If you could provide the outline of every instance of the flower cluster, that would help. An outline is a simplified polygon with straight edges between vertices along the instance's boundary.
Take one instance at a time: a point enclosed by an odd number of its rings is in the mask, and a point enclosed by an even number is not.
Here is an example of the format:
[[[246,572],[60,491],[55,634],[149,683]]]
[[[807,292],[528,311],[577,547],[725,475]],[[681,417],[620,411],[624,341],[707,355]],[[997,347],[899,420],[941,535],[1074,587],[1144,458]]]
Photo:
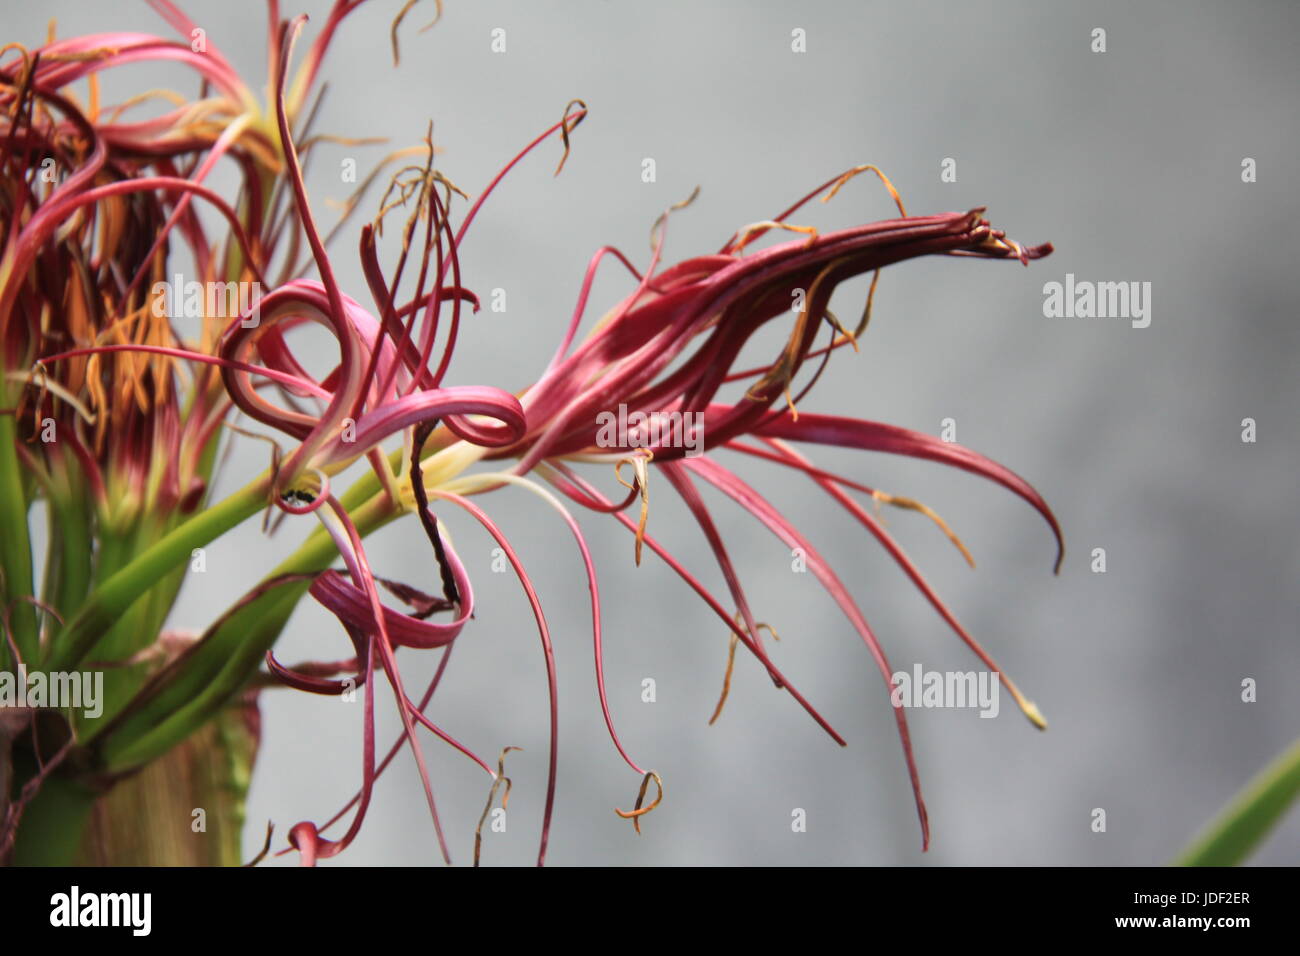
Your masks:
[[[957,541],[929,508],[815,466],[793,443],[839,446],[925,458],[982,475],[1024,498],[1060,534],[1049,508],[1023,478],[969,450],[901,427],[798,410],[835,353],[859,346],[881,268],[934,254],[1031,261],[1051,247],[1024,247],[990,225],[981,209],[910,217],[882,173],[864,165],[832,179],[774,218],[739,229],[716,253],[661,266],[669,209],[652,231],[652,254],[644,272],[612,247],[591,258],[574,313],[537,382],[519,391],[447,381],[460,325],[479,302],[461,273],[460,249],[479,210],[506,173],[549,136],[569,140],[588,110],[576,100],[470,201],[435,165],[432,138],[405,152],[375,219],[361,229],[357,252],[370,306],[344,293],[306,192],[301,165],[310,147],[308,98],[334,30],[359,3],[339,0],[298,71],[291,74],[294,44],[305,18],[284,22],[270,3],[269,102],[264,109],[216,49],[133,34],[100,35],[13,51],[1,65],[0,371],[4,372],[0,443],[6,662],[68,667],[88,661],[112,664],[108,714],[98,725],[71,728],[68,766],[110,780],[159,757],[257,684],[262,663],[274,680],[313,694],[365,693],[361,788],[333,820],[293,825],[288,842],[308,864],[346,849],[361,829],[377,778],[404,745],[413,748],[444,857],[450,858],[420,746],[423,729],[463,752],[491,776],[493,797],[506,778],[496,769],[427,716],[454,642],[474,614],[473,585],[441,519],[454,508],[488,529],[512,564],[533,608],[551,687],[549,773],[538,860],[543,862],[554,804],[557,752],[556,664],[540,599],[516,553],[477,498],[506,486],[527,489],[565,520],[586,567],[597,681],[604,718],[619,754],[643,780],[635,808],[617,811],[640,826],[648,785],[663,781],[630,757],[618,738],[604,688],[598,574],[574,510],[612,516],[634,535],[636,563],[648,546],[714,610],[730,635],[838,742],[845,741],[769,658],[751,601],[698,485],[714,486],[806,559],[808,567],[852,623],[889,685],[891,672],[881,645],[841,579],[793,522],[719,459],[727,453],[764,459],[802,473],[877,539],[980,660],[1001,673],[857,495],[927,514]],[[266,509],[320,523],[296,551],[198,638],[177,646],[159,639],[193,551]],[[97,104],[97,72],[141,59],[176,60],[200,74],[204,94],[146,120],[125,121],[136,101],[106,111]],[[706,537],[727,589],[716,596],[647,529],[652,488],[661,479],[682,499]],[[792,220],[811,199],[827,200],[865,171],[879,174],[898,202],[899,218],[824,234]],[[409,514],[428,538],[438,595],[376,575],[363,545],[367,533]],[[296,604],[308,593],[337,617],[352,645],[350,658],[284,665],[271,650]],[[223,430],[240,413],[272,433],[272,466],[227,500],[207,496]],[[181,253],[199,283],[268,289],[226,315],[209,300],[188,331],[159,302]],[[612,257],[630,272],[635,289],[578,340],[597,267]],[[38,597],[24,528],[28,504],[39,496],[50,506],[54,544]],[[295,353],[291,332],[313,323],[337,343],[337,363],[318,378]],[[398,648],[442,649],[441,666],[421,695],[408,691],[396,659]],[[851,331],[830,310],[839,283],[870,271],[874,276],[861,322]],[[383,676],[405,729],[383,759],[375,751],[376,684]],[[692,423],[691,448],[677,429],[610,435],[613,415]],[[757,368],[738,368],[741,353],[773,322],[786,344]],[[395,209],[406,210],[399,258],[385,270],[376,240]],[[926,844],[929,827],[903,710],[894,710]],[[238,196],[229,201],[203,184],[222,158],[241,170]],[[229,232],[214,238],[195,213],[196,200],[219,211]],[[627,493],[608,498],[588,473],[611,466]],[[154,5],[187,38],[201,33],[170,2]],[[358,461],[369,466],[345,492],[334,479]],[[1042,726],[1037,709],[1001,677],[1029,718]],[[757,249],[763,235],[785,230],[798,237]],[[69,88],[87,80],[90,102],[81,105]],[[345,833],[324,836],[352,810]],[[299,262],[304,242],[316,278]]]

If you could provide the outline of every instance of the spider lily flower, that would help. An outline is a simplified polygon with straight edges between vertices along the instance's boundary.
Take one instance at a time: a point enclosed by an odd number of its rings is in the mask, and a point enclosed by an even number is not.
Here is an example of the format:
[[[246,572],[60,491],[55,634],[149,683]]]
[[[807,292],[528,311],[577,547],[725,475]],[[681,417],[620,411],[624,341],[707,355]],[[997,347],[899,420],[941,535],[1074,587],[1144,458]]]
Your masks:
[[[817,468],[786,442],[833,444],[928,458],[982,475],[1007,487],[1040,511],[1060,540],[1055,518],[1037,493],[1017,475],[968,450],[889,425],[797,412],[790,388],[807,360],[853,345],[869,319],[869,305],[857,333],[848,332],[829,311],[830,296],[840,281],[912,258],[941,255],[1011,258],[1026,263],[1050,252],[1050,246],[1023,247],[989,224],[980,209],[921,217],[900,218],[821,235],[786,220],[819,193],[829,198],[864,166],[831,180],[779,216],[737,232],[716,255],[694,258],[657,272],[665,232],[657,226],[650,268],[642,276],[618,250],[602,249],[592,260],[566,334],[537,384],[521,392],[517,408],[503,392],[443,387],[463,301],[476,302],[460,285],[458,245],[498,176],[453,231],[433,177],[430,160],[404,193],[419,195],[427,235],[417,292],[405,306],[396,307],[397,289],[418,215],[409,219],[395,279],[385,279],[375,258],[374,227],[362,233],[361,254],[378,318],[341,293],[318,241],[291,152],[288,157],[300,212],[323,282],[288,286],[256,330],[230,329],[222,345],[228,390],[242,410],[302,442],[281,465],[277,488],[286,489],[312,469],[320,476],[310,506],[281,505],[287,511],[321,510],[348,571],[323,571],[310,591],[339,617],[353,644],[358,678],[369,682],[377,655],[394,689],[412,746],[417,722],[465,751],[422,714],[437,680],[418,705],[402,689],[391,655],[397,646],[449,647],[473,609],[463,567],[439,531],[430,502],[452,503],[485,526],[505,549],[533,605],[554,692],[554,665],[545,619],[531,582],[503,533],[470,498],[512,484],[538,495],[565,520],[582,554],[591,594],[596,675],[605,719],[618,753],[644,780],[635,810],[619,812],[639,823],[646,783],[659,778],[630,757],[618,738],[604,688],[597,574],[578,523],[561,500],[534,480],[534,473],[582,508],[615,515],[643,543],[667,560],[783,687],[840,743],[845,741],[771,662],[732,560],[697,489],[697,480],[715,485],[751,513],[789,546],[802,549],[810,567],[862,636],[888,685],[891,675],[882,647],[843,583],[794,524],[713,457],[725,449],[766,458],[805,473],[881,542],[957,633],[988,666],[1002,673],[935,594],[890,535],[846,490],[938,517],[923,506]],[[444,587],[441,607],[457,609],[453,623],[439,627],[382,604],[354,525],[328,489],[326,469],[363,454],[368,455],[386,495],[419,515],[437,555]],[[247,367],[255,360],[286,375],[300,374],[280,330],[307,319],[324,323],[339,340],[340,364],[327,381],[312,385],[323,406],[317,416],[277,409],[260,400]],[[660,472],[691,509],[715,552],[735,616],[644,529],[650,470]],[[327,827],[304,821],[291,830],[291,843],[308,863],[341,851],[356,834],[383,763],[375,764],[369,708],[363,780],[350,830],[337,841],[322,836]],[[638,287],[573,348],[597,266],[612,255],[632,272]],[[616,410],[630,417],[700,420],[701,455],[691,455],[681,442],[606,437],[608,418]],[[767,323],[791,316],[791,300],[801,301],[784,349],[768,365],[744,372],[733,367],[746,344]],[[572,467],[583,462],[631,463],[635,477],[621,503],[607,499]],[[269,669],[292,686],[318,693],[337,693],[342,685],[305,669],[286,668],[268,654]],[[399,472],[391,472],[376,443],[399,428],[410,428]],[[895,712],[927,845],[928,828],[904,713]],[[446,305],[453,313],[441,361],[430,369],[440,311]],[[754,253],[746,250],[763,232],[795,230],[803,236]],[[566,117],[523,150],[502,175],[548,134],[568,135],[586,110]],[[555,737],[552,723],[551,768],[539,863],[544,856],[554,790]],[[1001,679],[1033,722],[1043,725],[1037,710],[1004,675]],[[735,401],[721,400],[725,385],[749,382]],[[503,470],[470,471],[477,462],[514,461]],[[622,514],[638,497],[643,504],[640,522]],[[828,345],[813,349],[823,321],[831,327]],[[440,839],[442,835],[426,774],[426,791]],[[407,587],[427,607],[434,600]]]
[[[407,444],[410,466],[401,490],[406,506],[418,511],[456,584],[445,592],[469,594],[455,553],[441,545],[428,502],[444,500],[472,514],[505,548],[534,606],[549,666],[553,668],[545,620],[530,581],[504,535],[469,498],[511,484],[536,493],[566,521],[581,552],[591,593],[596,675],[605,719],[618,753],[644,779],[636,810],[618,812],[639,824],[646,783],[659,778],[632,760],[618,738],[604,688],[597,575],[579,525],[562,501],[533,480],[534,473],[585,510],[614,514],[644,544],[663,557],[760,661],[778,687],[788,690],[840,744],[844,740],[772,663],[759,637],[760,629],[729,554],[696,483],[712,484],[745,508],[789,547],[801,549],[811,569],[862,637],[888,685],[892,674],[880,643],[842,581],[795,525],[731,470],[715,461],[715,452],[730,451],[761,457],[803,472],[883,545],[956,633],[999,677],[1033,723],[1044,727],[1043,718],[936,595],[891,535],[848,492],[930,515],[960,545],[927,507],[816,467],[788,442],[838,445],[925,458],[970,471],[1003,485],[1040,511],[1059,541],[1059,527],[1044,501],[1021,477],[969,450],[885,424],[795,411],[790,386],[810,356],[825,359],[862,333],[849,333],[828,310],[831,292],[841,280],[911,258],[940,254],[1030,261],[1050,252],[1050,246],[1025,248],[991,227],[980,210],[892,220],[823,235],[812,235],[749,254],[744,248],[762,232],[781,227],[802,202],[782,216],[739,232],[716,255],[688,260],[656,274],[664,233],[658,231],[650,269],[642,277],[617,250],[603,249],[593,258],[565,338],[537,384],[521,392],[522,422],[498,409],[501,425],[484,425],[472,436],[462,426],[418,430],[419,439]],[[429,631],[365,594],[364,575],[354,569],[356,546],[348,559],[351,581],[333,570],[318,577],[311,591],[337,614],[352,637],[360,666],[371,661],[376,644],[363,636],[389,630],[377,646],[392,645],[398,629],[409,629],[414,646],[450,645],[454,629]],[[727,585],[732,612],[645,530],[645,507],[651,470],[657,470],[685,501],[706,535]],[[587,339],[571,351],[597,265],[610,254],[621,260],[637,278],[637,290],[605,317]],[[702,454],[693,455],[674,441],[605,440],[613,409],[628,417],[701,418]],[[803,300],[784,351],[759,369],[736,371],[733,366],[748,340],[766,323],[788,317],[793,293]],[[625,500],[612,501],[576,472],[576,463],[633,464],[635,476]],[[309,862],[342,849],[355,830],[340,841],[325,841],[315,824],[299,824],[291,840]],[[927,846],[928,824],[904,713],[895,714]],[[413,335],[346,308],[355,328],[384,329],[402,347]],[[338,688],[272,664],[272,669],[302,689],[336,693]],[[382,374],[387,348],[370,342],[375,372],[366,382],[399,380]],[[370,755],[360,800],[363,813],[377,771]],[[514,460],[507,470],[470,472],[472,463]],[[749,381],[738,400],[721,400],[724,385]],[[805,199],[833,192],[861,168],[831,181]],[[830,343],[814,351],[815,338],[823,319],[831,326]],[[544,853],[554,783],[551,779],[539,861]],[[622,512],[640,497],[643,511],[639,523]],[[391,287],[379,283],[375,301],[382,312]],[[297,423],[304,437],[328,421]],[[414,383],[423,366],[418,363],[405,369]],[[441,259],[455,261],[455,243]],[[473,209],[455,238],[462,239]],[[468,615],[462,603],[456,626]]]
[[[1057,570],[1061,559],[1059,525],[1041,496],[1018,475],[970,450],[919,433],[876,422],[799,412],[790,387],[808,359],[823,358],[799,398],[813,386],[835,349],[856,344],[870,317],[871,293],[856,333],[847,331],[828,308],[833,290],[843,280],[912,258],[935,255],[1013,258],[1025,264],[1050,252],[1052,246],[1024,247],[987,223],[982,209],[910,218],[889,181],[873,167],[862,166],[826,183],[778,216],[738,231],[716,255],[690,259],[656,273],[664,234],[658,229],[650,267],[642,277],[616,249],[602,249],[592,260],[565,339],[538,383],[521,395],[528,424],[526,438],[488,456],[516,458],[515,476],[537,471],[574,502],[598,512],[609,512],[636,534],[637,563],[644,543],[658,553],[703,597],[731,631],[761,662],[778,688],[786,688],[840,744],[845,741],[790,684],[764,650],[757,621],[734,564],[697,486],[701,480],[723,492],[791,549],[795,548],[862,638],[890,690],[893,676],[883,648],[842,580],[794,523],[716,457],[723,450],[764,458],[805,474],[885,548],[960,639],[995,673],[1035,727],[1046,727],[1041,714],[961,625],[882,524],[848,494],[853,491],[931,516],[970,559],[962,544],[929,508],[821,469],[789,445],[790,441],[886,452],[937,461],[994,480],[1025,500],[1043,516],[1058,541]],[[698,521],[723,574],[734,615],[646,532],[649,472],[660,472]],[[787,220],[817,194],[828,200],[853,176],[868,170],[879,174],[899,205],[900,218],[824,234]],[[616,255],[638,280],[636,290],[602,319],[585,341],[570,351],[596,268],[606,255]],[[742,350],[765,324],[790,317],[792,301],[798,303],[785,348],[766,365],[741,372],[734,367]],[[574,462],[632,462],[637,476],[626,499],[612,502],[572,469]],[[929,827],[904,711],[896,706],[895,717],[927,847]],[[756,237],[777,228],[808,235],[749,254],[744,249]],[[617,408],[618,421],[667,422],[671,427],[620,433],[609,428]],[[725,401],[719,391],[738,381],[749,383],[740,396]],[[637,496],[642,502],[639,522],[621,513]],[[611,734],[622,753],[604,698],[603,678],[600,695]],[[813,349],[823,322],[830,332],[827,345]],[[464,480],[488,488],[491,477]],[[691,429],[693,441],[683,441],[683,429]]]
[[[41,651],[34,624],[37,605],[68,618],[46,655],[56,663],[83,660],[118,615],[140,605],[146,618],[121,618],[117,631],[153,639],[180,582],[174,577],[143,605],[142,569],[175,570],[175,558],[269,504],[287,515],[313,516],[324,529],[175,659],[128,682],[94,756],[110,772],[125,772],[162,753],[248,687],[261,660],[277,680],[306,692],[339,695],[359,683],[365,691],[361,786],[353,799],[329,821],[293,825],[288,842],[308,865],[346,849],[363,824],[376,780],[403,746],[412,746],[443,855],[450,858],[419,741],[424,729],[466,754],[492,778],[490,803],[505,778],[425,713],[475,605],[470,579],[433,506],[454,508],[485,528],[506,554],[534,610],[550,691],[549,769],[538,862],[546,856],[557,764],[556,662],[539,596],[509,539],[475,498],[507,486],[534,494],[564,521],[581,555],[590,595],[595,674],[605,721],[619,755],[642,779],[634,809],[617,811],[636,825],[663,797],[662,781],[622,747],[605,692],[598,574],[572,506],[615,518],[635,536],[637,561],[646,546],[674,569],[768,672],[839,743],[842,737],[770,660],[754,610],[697,483],[714,485],[805,558],[808,566],[850,620],[889,685],[888,659],[849,590],[796,525],[717,458],[728,452],[763,458],[804,474],[880,542],[958,635],[1000,678],[1035,724],[1042,717],[963,628],[856,494],[935,517],[926,507],[818,467],[792,443],[835,445],[926,458],[982,475],[1023,497],[1060,533],[1047,505],[1021,477],[973,452],[902,428],[797,409],[833,355],[858,341],[871,311],[851,333],[829,309],[838,283],[910,259],[936,255],[1032,260],[1051,250],[1015,243],[973,211],[894,219],[824,234],[790,219],[813,197],[831,198],[862,166],[830,181],[778,216],[739,230],[718,252],[660,269],[665,229],[656,227],[650,264],[643,276],[618,250],[601,249],[588,266],[577,307],[551,362],[519,397],[491,386],[445,384],[464,310],[479,303],[462,281],[459,250],[478,211],[506,172],[549,135],[567,139],[586,113],[579,101],[497,175],[453,228],[453,185],[433,168],[433,142],[426,138],[424,162],[400,171],[376,222],[362,231],[359,254],[374,311],[342,291],[312,215],[302,178],[303,113],[329,37],[357,2],[339,0],[294,79],[288,69],[302,19],[282,24],[271,2],[271,108],[261,109],[219,54],[197,61],[181,46],[134,34],[82,40],[0,66],[11,125],[0,149],[21,208],[7,219],[0,268],[0,338],[6,376],[5,451],[22,414],[62,416],[72,440],[56,449],[16,451],[24,472],[0,460],[0,494],[35,475],[52,500],[101,501],[105,529],[137,528],[142,514],[163,516],[81,586],[84,603],[63,596],[34,604],[21,575],[6,575],[7,601],[25,603],[12,646],[21,658]],[[186,62],[198,69],[216,96],[133,125],[76,106],[63,87],[107,66],[151,57]],[[269,293],[229,322],[205,315],[197,341],[185,342],[152,311],[146,280],[164,276],[169,235],[187,244],[204,281],[266,282]],[[219,426],[233,409],[274,430],[291,446],[251,488],[187,521],[184,515],[203,506]],[[656,474],[688,505],[714,553],[728,593],[717,597],[646,529]],[[430,543],[441,597],[378,576],[362,544],[366,532],[413,511]],[[351,659],[284,665],[269,649],[299,597],[308,591],[338,618],[352,647]],[[574,347],[596,269],[610,255],[630,269],[637,288]],[[309,322],[323,327],[337,342],[339,363],[320,379],[295,358],[287,333]],[[377,759],[374,732],[378,673],[391,688],[404,731],[383,759]],[[375,243],[386,213],[415,199],[396,269],[381,268]],[[398,648],[442,650],[438,671],[417,701],[396,665]],[[785,347],[757,369],[736,369],[741,354],[765,325],[790,324]],[[243,172],[240,202],[229,204],[201,183],[221,156],[235,158]],[[61,157],[70,174],[43,193],[26,174],[33,154]],[[231,225],[223,247],[210,241],[190,207],[194,197],[212,205]],[[614,501],[578,471],[581,464],[613,465],[628,494]],[[610,432],[610,419],[688,423],[690,442],[681,433]],[[928,826],[905,716],[895,710],[926,845]],[[372,471],[340,496],[330,482],[360,458]],[[319,278],[296,278],[298,239],[305,238]],[[285,233],[291,241],[278,282],[267,283],[271,257]],[[130,666],[142,648],[125,639],[107,655]],[[755,252],[750,245],[773,230],[800,236]],[[193,27],[175,7],[156,5],[183,34]],[[90,496],[60,489],[75,479],[103,485]],[[185,402],[174,379],[184,367],[194,378]],[[22,570],[21,556],[5,542],[4,568]],[[811,359],[821,362],[796,396],[795,384]],[[344,834],[325,834],[353,810]],[[406,608],[384,602],[382,588]]]

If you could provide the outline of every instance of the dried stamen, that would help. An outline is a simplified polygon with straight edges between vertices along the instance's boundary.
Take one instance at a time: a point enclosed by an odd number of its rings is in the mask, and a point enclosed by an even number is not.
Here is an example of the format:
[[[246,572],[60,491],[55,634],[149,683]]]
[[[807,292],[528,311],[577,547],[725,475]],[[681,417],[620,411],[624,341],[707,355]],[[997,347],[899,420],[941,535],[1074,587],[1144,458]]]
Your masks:
[[[649,502],[648,491],[648,464],[653,458],[653,452],[647,449],[643,453],[620,459],[615,466],[616,478],[624,487],[640,494],[641,508],[635,543],[635,564],[640,565],[648,515]],[[635,474],[634,483],[627,482],[621,475],[621,469],[624,464],[631,464]]]
[[[493,806],[499,788],[504,781],[505,791],[501,803],[501,809],[504,813],[508,807],[508,802],[512,786],[510,778],[504,776],[504,761],[506,754],[512,751],[522,751],[523,747],[507,746],[499,753],[498,770],[494,778],[484,809],[475,831],[475,840],[473,862],[473,867],[478,867],[480,863],[482,836],[482,829]]]
[[[662,801],[664,796],[664,788],[660,777],[655,771],[648,771],[643,778],[633,810],[628,812],[615,807],[615,813],[623,819],[629,819],[633,821],[636,832],[640,835],[640,817],[655,809]],[[648,785],[652,778],[657,786],[657,795],[651,804],[643,806]]]
[[[743,625],[741,613],[737,613],[735,618],[736,624],[730,634],[727,663],[722,690],[714,711],[708,722],[711,727],[720,716],[729,694],[735,661],[735,653],[739,643],[738,630]],[[755,630],[767,630],[774,640],[780,641],[778,633],[769,624],[758,622],[755,626]]]

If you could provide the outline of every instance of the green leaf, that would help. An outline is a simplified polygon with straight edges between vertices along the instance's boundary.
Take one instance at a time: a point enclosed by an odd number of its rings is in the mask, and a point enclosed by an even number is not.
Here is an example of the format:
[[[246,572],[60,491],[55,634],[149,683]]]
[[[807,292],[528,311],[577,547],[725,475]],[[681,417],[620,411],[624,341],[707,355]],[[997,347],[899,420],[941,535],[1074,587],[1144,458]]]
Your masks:
[[[1242,863],[1266,835],[1282,818],[1300,793],[1300,739],[1247,784],[1219,815],[1182,853],[1173,863],[1182,866],[1230,866]]]

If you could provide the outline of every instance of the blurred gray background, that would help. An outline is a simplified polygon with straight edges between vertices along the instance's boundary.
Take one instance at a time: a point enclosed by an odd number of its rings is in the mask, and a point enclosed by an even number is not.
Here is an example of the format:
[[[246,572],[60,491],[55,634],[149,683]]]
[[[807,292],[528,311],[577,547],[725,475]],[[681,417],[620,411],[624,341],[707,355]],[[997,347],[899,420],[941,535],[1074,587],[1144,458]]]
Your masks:
[[[958,440],[1023,474],[1051,503],[1066,533],[1066,566],[1052,577],[1053,541],[1040,519],[1010,493],[961,471],[874,454],[810,451],[821,464],[936,507],[977,555],[974,572],[923,517],[890,511],[887,523],[963,622],[1047,714],[1051,730],[1037,733],[1003,695],[1001,716],[986,721],[969,709],[909,712],[934,831],[924,855],[886,690],[862,643],[810,575],[791,574],[789,552],[745,513],[707,492],[759,616],[781,632],[772,656],[850,741],[841,750],[741,651],[725,715],[708,728],[726,660],[727,632],[653,555],[634,568],[631,538],[608,517],[580,515],[602,574],[608,684],[614,716],[630,753],[665,777],[668,797],[637,834],[611,808],[631,806],[638,782],[607,741],[594,687],[585,578],[565,526],[533,496],[511,489],[480,499],[516,544],[536,583],[554,633],[561,691],[560,780],[548,861],[554,864],[1144,864],[1165,862],[1300,730],[1297,622],[1297,257],[1300,7],[1290,3],[649,3],[447,2],[443,21],[421,36],[433,3],[417,5],[402,30],[403,63],[392,68],[387,29],[400,4],[380,0],[346,21],[323,69],[331,84],[318,130],[416,144],[432,118],[443,172],[472,194],[576,96],[591,107],[563,174],[553,179],[558,142],[518,166],[485,209],[462,250],[469,286],[507,289],[507,313],[480,312],[466,327],[449,380],[519,389],[538,376],[568,319],[589,255],[609,242],[645,265],[649,227],[662,208],[702,186],[700,199],[671,223],[668,261],[713,251],[739,226],[772,216],[815,185],[860,162],[882,166],[915,214],[987,206],[993,222],[1028,244],[1051,239],[1058,252],[1034,266],[944,258],[908,262],[884,273],[861,355],[841,354],[801,409],[859,416],[935,433],[953,417]],[[511,743],[508,832],[485,834],[484,863],[521,864],[534,860],[544,792],[547,742],[544,667],[530,612],[512,575],[491,573],[491,541],[458,512],[444,515],[475,581],[478,615],[462,636],[431,716],[489,759]],[[971,670],[978,664],[874,542],[805,480],[723,453],[822,548],[852,589],[897,669]],[[263,695],[265,740],[249,803],[248,854],[260,845],[264,822],[328,818],[360,782],[360,707],[280,689]],[[405,753],[381,782],[365,830],[340,864],[433,864],[439,857],[413,763]],[[269,541],[251,524],[209,548],[207,577],[187,586],[173,624],[200,629],[272,567],[310,527],[304,518]],[[1154,320],[1141,331],[1118,319],[1045,319],[1042,286],[1070,272],[1083,280],[1151,282]],[[144,4],[5,4],[5,39],[37,43],[51,15],[63,34],[122,28],[172,34]],[[489,780],[464,758],[431,740],[426,746],[456,863],[467,863]],[[264,9],[259,2],[183,3],[257,90],[265,74]],[[650,529],[717,592],[726,592],[698,530],[662,480],[652,490]],[[368,550],[378,573],[432,587],[427,543],[413,519],[376,534]],[[865,176],[795,219],[825,229],[892,216],[888,195]],[[345,656],[346,639],[329,614],[305,601],[277,649],[282,661]],[[364,171],[384,150],[324,146],[308,182],[321,219],[333,221],[325,200],[345,197],[338,162],[354,155]],[[153,84],[194,90],[182,70],[123,69],[105,85],[108,101]],[[265,465],[265,447],[247,441],[230,460],[218,493],[240,487]],[[1291,815],[1253,862],[1295,864],[1300,815]],[[333,251],[346,291],[367,302],[351,229]],[[632,288],[613,266],[596,284],[591,319]],[[437,656],[402,652],[409,686],[424,686]],[[838,313],[856,316],[867,287],[858,280],[837,293]],[[307,10],[318,30],[329,4],[286,0],[285,15]],[[1242,158],[1257,160],[1258,182],[1242,183]],[[1244,417],[1257,420],[1258,442],[1241,442]],[[656,159],[657,182],[641,182],[642,158]],[[943,159],[957,160],[957,182],[940,182]],[[1243,679],[1258,681],[1258,702],[1241,701]],[[792,29],[806,30],[807,53],[791,52]],[[1091,832],[1092,809],[1106,809],[1107,832]],[[642,679],[657,681],[656,703],[641,702]],[[807,811],[807,833],[791,832],[793,809]],[[1107,573],[1089,570],[1097,547],[1107,550]],[[1095,27],[1106,29],[1107,52],[1090,51]],[[495,27],[506,30],[506,53],[489,49]],[[381,747],[397,726],[386,709]],[[587,472],[609,490],[612,473]]]

